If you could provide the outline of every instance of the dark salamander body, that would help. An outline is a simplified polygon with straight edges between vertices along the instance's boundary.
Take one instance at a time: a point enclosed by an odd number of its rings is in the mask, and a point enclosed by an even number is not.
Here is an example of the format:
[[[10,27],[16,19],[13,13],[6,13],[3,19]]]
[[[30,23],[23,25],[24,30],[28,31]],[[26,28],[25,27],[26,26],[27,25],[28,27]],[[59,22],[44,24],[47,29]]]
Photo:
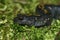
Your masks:
[[[38,27],[48,26],[52,24],[51,23],[53,19],[53,18],[58,19],[60,19],[60,5],[44,5],[44,8],[40,7],[39,8],[39,4],[36,8],[36,13],[41,16],[32,15],[30,16],[18,14],[17,17],[14,18],[14,23],[17,23],[21,25],[25,25]]]
[[[47,15],[41,16],[34,16],[32,15],[30,16],[18,14],[20,15],[15,18],[14,19],[14,23],[19,23],[17,24],[23,25],[34,26],[40,28],[38,27],[49,26],[51,24],[52,20],[52,18],[51,17]],[[47,16],[48,16],[48,17],[47,18]]]

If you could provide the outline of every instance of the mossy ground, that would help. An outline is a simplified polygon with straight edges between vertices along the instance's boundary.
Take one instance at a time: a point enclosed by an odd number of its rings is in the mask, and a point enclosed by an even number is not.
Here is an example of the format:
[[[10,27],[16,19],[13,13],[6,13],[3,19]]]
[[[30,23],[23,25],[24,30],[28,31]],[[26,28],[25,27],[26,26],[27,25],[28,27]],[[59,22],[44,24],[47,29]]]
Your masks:
[[[20,0],[1,0],[1,3],[0,3],[0,40],[54,40],[56,36],[56,35],[60,29],[60,20],[55,20],[55,18],[52,23],[51,26],[49,26],[47,27],[47,26],[46,27],[36,28],[33,25],[32,27],[29,27],[25,25],[25,26],[20,26],[20,25],[16,24],[13,23],[13,19],[14,19],[14,17],[16,17],[17,14],[19,13],[23,13],[23,14],[31,14],[31,12],[35,12],[35,8],[37,6],[37,4],[39,4],[41,1],[40,2],[38,0],[26,0],[26,2],[24,0],[21,0],[21,1],[24,1],[24,2],[20,2]],[[44,1],[46,3],[48,2],[48,5],[49,3],[56,4],[59,2],[59,0],[46,0]],[[25,32],[23,32],[24,30]],[[26,3],[28,3],[26,4]],[[22,9],[22,10],[21,10]],[[26,30],[26,31],[25,30]]]

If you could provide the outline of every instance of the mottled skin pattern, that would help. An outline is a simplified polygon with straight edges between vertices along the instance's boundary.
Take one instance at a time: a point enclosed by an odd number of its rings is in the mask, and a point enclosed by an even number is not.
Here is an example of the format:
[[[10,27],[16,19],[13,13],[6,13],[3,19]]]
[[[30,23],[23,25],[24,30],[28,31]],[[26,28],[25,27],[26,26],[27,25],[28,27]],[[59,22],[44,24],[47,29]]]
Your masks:
[[[14,23],[17,23],[21,25],[25,25],[38,27],[49,26],[51,23],[53,19],[53,18],[58,19],[60,19],[60,5],[46,5],[48,4],[44,5],[44,7],[38,5],[36,8],[36,14],[40,15],[41,16],[31,15],[30,16],[18,14],[16,18],[14,18]]]
[[[51,17],[47,15],[41,16],[36,16],[32,15],[30,16],[18,14],[18,15],[20,15],[15,18],[14,19],[14,23],[17,23],[21,25],[25,25],[39,27],[37,28],[50,25],[52,21],[52,18]],[[48,16],[48,17],[47,18],[47,16]]]

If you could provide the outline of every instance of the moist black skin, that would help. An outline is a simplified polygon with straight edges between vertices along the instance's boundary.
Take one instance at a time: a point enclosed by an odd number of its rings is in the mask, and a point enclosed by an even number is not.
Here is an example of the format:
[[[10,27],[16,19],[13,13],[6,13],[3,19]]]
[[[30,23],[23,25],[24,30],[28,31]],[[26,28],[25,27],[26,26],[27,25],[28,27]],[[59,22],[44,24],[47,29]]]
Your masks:
[[[51,24],[52,20],[52,17],[51,19],[50,15],[38,16],[32,15],[30,16],[18,14],[20,15],[15,18],[14,19],[14,23],[16,23],[23,26],[23,25],[34,26],[38,28],[41,27],[45,26],[49,26]]]

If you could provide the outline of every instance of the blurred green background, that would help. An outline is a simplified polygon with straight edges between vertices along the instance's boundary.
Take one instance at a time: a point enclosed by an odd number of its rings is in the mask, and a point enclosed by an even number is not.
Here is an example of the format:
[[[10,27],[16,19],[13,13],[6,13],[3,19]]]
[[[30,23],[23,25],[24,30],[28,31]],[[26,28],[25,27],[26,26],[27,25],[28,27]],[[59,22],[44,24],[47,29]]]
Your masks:
[[[38,4],[44,4],[42,3],[47,4],[59,4],[59,2],[60,0],[0,0],[0,40],[54,40],[56,36],[57,32],[58,33],[60,29],[60,20],[57,20],[53,19],[53,21],[51,25],[51,26],[39,28],[35,28],[34,26],[30,27],[26,26],[28,25],[23,26],[17,25],[19,24],[14,24],[13,21],[14,17],[18,16],[16,15],[20,13],[27,14],[32,14],[32,12],[35,12],[35,9]],[[25,32],[23,32],[24,30]],[[26,30],[27,31],[25,31],[25,30]],[[58,40],[58,39],[57,38],[57,40]]]

